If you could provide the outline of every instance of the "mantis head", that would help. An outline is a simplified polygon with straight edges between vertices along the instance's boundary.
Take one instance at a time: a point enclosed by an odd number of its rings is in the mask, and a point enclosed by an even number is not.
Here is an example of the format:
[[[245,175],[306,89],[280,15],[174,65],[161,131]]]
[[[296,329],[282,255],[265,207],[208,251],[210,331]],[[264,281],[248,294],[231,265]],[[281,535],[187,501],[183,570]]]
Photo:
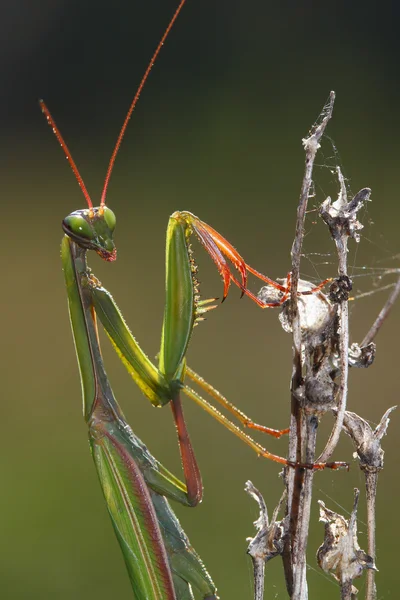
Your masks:
[[[81,247],[87,250],[93,250],[97,252],[102,259],[109,261],[115,261],[117,253],[113,239],[113,234],[116,223],[116,218],[114,213],[105,204],[105,200],[107,188],[115,156],[113,155],[107,175],[103,190],[100,206],[94,207],[83,180],[64,140],[48,109],[41,99],[40,106],[48,121],[63,150],[86,200],[88,205],[88,209],[77,210],[68,215],[62,222],[62,227],[65,233],[77,244]]]
[[[116,260],[117,252],[113,238],[113,234],[116,224],[116,217],[112,210],[105,206],[102,206],[74,211],[63,220],[62,225],[64,232],[76,243],[83,248],[96,251],[99,256],[105,260],[110,261]]]
[[[88,204],[88,209],[74,211],[63,220],[62,225],[64,232],[76,243],[83,248],[94,250],[104,259],[108,261],[116,261],[116,250],[113,238],[113,232],[115,228],[116,220],[114,213],[105,205],[107,189],[117,154],[133,111],[139,99],[142,89],[164,43],[186,0],[181,0],[150,61],[132,101],[119,134],[116,144],[110,159],[99,207],[93,207],[91,199],[78,169],[60,132],[43,100],[39,101],[40,107],[62,148]]]

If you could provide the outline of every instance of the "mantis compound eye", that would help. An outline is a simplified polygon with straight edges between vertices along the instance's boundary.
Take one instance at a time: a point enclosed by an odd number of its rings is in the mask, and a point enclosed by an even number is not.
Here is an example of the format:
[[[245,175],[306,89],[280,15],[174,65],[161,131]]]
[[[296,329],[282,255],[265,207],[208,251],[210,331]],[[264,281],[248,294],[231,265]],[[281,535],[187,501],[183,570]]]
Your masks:
[[[104,209],[104,218],[107,225],[111,232],[113,232],[115,228],[116,224],[116,218],[114,213],[112,210],[105,206]]]
[[[91,241],[94,237],[93,229],[87,221],[82,215],[72,213],[63,220],[63,227],[66,232],[71,234],[80,238],[84,238]]]

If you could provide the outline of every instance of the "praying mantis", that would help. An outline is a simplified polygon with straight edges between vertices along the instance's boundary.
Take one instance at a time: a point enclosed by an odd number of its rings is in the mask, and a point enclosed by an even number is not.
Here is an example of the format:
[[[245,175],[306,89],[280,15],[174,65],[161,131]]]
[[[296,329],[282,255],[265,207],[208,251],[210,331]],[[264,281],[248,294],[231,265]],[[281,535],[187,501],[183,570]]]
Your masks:
[[[220,413],[196,392],[185,385],[185,376],[190,377],[241,421],[242,425],[259,429],[278,437],[288,430],[277,431],[255,424],[186,365],[186,353],[193,329],[215,305],[215,299],[200,300],[196,275],[197,270],[189,244],[190,235],[194,232],[215,263],[223,280],[223,300],[227,297],[231,281],[262,307],[281,306],[290,296],[290,275],[285,285],[276,283],[250,267],[230,243],[211,227],[189,212],[175,212],[168,222],[166,248],[166,300],[158,367],[151,362],[132,335],[112,297],[92,273],[87,264],[87,252],[92,249],[104,260],[111,262],[116,259],[116,249],[113,238],[116,222],[115,215],[106,204],[106,195],[114,162],[129,120],[153,64],[185,2],[181,0],[147,68],[127,114],[110,161],[99,206],[94,206],[68,149],[44,102],[40,102],[41,108],[61,145],[86,199],[88,207],[71,213],[61,222],[64,232],[61,253],[67,291],[70,317],[81,379],[84,417],[88,426],[90,447],[108,509],[126,564],[135,598],[139,600],[189,600],[194,598],[194,589],[205,600],[216,600],[216,587],[197,553],[191,545],[167,501],[172,499],[186,506],[194,506],[202,500],[202,480],[183,416],[181,393],[185,393],[261,455],[285,465],[296,466],[283,458],[271,454]],[[185,485],[164,467],[133,432],[114,396],[104,368],[97,328],[97,320],[101,322],[121,360],[140,389],[153,405],[159,407],[170,403],[176,425],[185,480]],[[276,289],[279,298],[269,303],[260,300],[246,288],[249,272]],[[228,260],[238,270],[240,279],[232,273]],[[318,292],[324,283],[302,294]],[[312,465],[320,469],[326,465]]]

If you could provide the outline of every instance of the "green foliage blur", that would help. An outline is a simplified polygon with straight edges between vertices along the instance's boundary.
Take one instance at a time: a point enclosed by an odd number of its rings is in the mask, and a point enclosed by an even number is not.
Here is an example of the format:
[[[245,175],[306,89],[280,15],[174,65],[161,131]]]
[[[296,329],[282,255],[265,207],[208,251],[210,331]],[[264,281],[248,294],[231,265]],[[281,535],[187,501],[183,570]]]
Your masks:
[[[117,215],[118,262],[108,265],[91,256],[93,271],[114,296],[142,347],[153,357],[158,351],[164,298],[164,238],[168,217],[177,208],[193,211],[229,239],[252,266],[275,278],[287,275],[304,160],[301,143],[333,88],[338,96],[315,173],[316,195],[309,208],[338,191],[332,168],[339,163],[354,193],[366,185],[372,188],[372,201],[363,213],[364,235],[359,245],[351,243],[350,263],[354,268],[356,293],[370,291],[393,280],[367,276],[370,268],[397,268],[400,250],[398,186],[400,90],[398,72],[400,7],[392,2],[381,8],[376,2],[263,1],[189,0],[152,72],[130,124],[110,184],[108,202]],[[119,2],[63,0],[10,0],[3,5],[0,29],[0,116],[2,227],[2,431],[0,515],[0,596],[6,600],[131,598],[130,586],[94,472],[81,411],[80,385],[70,330],[59,252],[62,218],[85,202],[57,143],[40,112],[37,100],[43,96],[66,140],[96,205],[114,141],[138,82],[177,2],[169,0]],[[254,533],[257,505],[242,491],[248,478],[263,492],[271,512],[281,494],[280,466],[261,460],[197,408],[185,402],[186,413],[204,479],[205,500],[197,510],[175,508],[191,540],[207,564],[224,600],[252,598],[251,564],[246,555],[246,538]],[[277,310],[262,311],[233,289],[227,301],[194,331],[188,363],[257,421],[278,428],[288,426],[291,338],[279,326]],[[377,362],[367,371],[351,371],[349,408],[375,423],[398,400],[397,361],[400,309],[398,305],[378,338]],[[395,597],[397,588],[396,561],[400,524],[397,511],[400,415],[394,413],[384,445],[387,457],[378,492],[377,550],[379,598]],[[104,356],[114,391],[133,428],[170,470],[181,472],[170,408],[156,410],[142,397],[104,339]],[[323,525],[318,523],[317,498],[339,512],[352,509],[353,487],[364,487],[355,462],[350,472],[317,473],[308,558],[310,598],[336,599],[338,587],[317,569],[315,553],[323,538]],[[303,275],[318,280],[337,273],[333,244],[315,211],[307,219]],[[381,292],[352,303],[351,341],[360,341],[389,293]],[[222,285],[209,258],[196,246],[203,297],[222,295]],[[286,598],[281,565],[277,559],[267,567],[267,598]],[[336,452],[337,460],[350,460],[354,448],[344,438]],[[286,441],[259,438],[272,452],[286,453]],[[360,503],[360,546],[366,550],[365,504]],[[327,438],[332,420],[328,415],[320,428],[320,448]]]

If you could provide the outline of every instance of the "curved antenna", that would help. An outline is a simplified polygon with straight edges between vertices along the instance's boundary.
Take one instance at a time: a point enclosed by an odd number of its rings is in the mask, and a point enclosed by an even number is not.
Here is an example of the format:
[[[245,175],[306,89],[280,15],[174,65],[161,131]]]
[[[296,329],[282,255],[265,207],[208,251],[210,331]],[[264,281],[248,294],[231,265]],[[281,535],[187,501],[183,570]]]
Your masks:
[[[41,109],[43,113],[46,117],[49,125],[52,129],[57,139],[61,146],[76,178],[81,189],[84,195],[88,205],[89,209],[93,209],[93,205],[90,197],[82,178],[75,163],[65,142],[62,137],[60,132],[43,100],[40,100],[39,102]]]
[[[144,74],[131,104],[120,132],[113,152],[111,156],[105,180],[101,199],[100,206],[104,206],[106,197],[107,190],[112,171],[115,161],[118,152],[128,124],[133,111],[138,101],[145,83],[154,64],[165,41],[177,18],[186,0],[181,0],[181,1],[161,39],[152,57]]]

